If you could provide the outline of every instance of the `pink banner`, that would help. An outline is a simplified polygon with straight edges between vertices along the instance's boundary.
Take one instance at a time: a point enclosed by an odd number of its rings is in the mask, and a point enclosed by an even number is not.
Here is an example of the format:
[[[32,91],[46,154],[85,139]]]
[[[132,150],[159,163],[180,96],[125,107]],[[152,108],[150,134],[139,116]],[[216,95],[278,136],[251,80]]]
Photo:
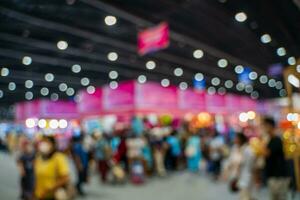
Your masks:
[[[126,82],[120,83],[116,89],[112,89],[108,86],[103,87],[103,105],[104,111],[117,109],[120,111],[126,109],[124,110],[133,109],[134,107],[134,82],[132,81],[128,81]]]
[[[226,113],[226,105],[225,96],[223,95],[215,94],[211,95],[207,94],[206,97],[206,99],[207,111],[213,113]]]
[[[81,91],[79,94],[79,98],[80,100],[78,104],[77,105],[77,109],[80,115],[99,115],[103,109],[102,104],[102,96],[103,98],[102,92],[102,88],[96,88],[95,92],[92,94],[87,93],[86,90]]]
[[[138,33],[138,52],[141,56],[142,55],[168,47],[169,43],[169,27],[167,23],[163,22],[156,26],[145,30]]]
[[[42,118],[50,119],[51,118],[61,118],[72,119],[77,118],[79,117],[77,113],[76,103],[75,102],[67,101],[58,101],[54,102],[49,100],[41,100],[40,103],[40,110],[39,117]]]
[[[16,108],[15,117],[17,121],[23,121],[27,119],[28,118],[44,118],[48,119],[53,118],[57,118],[74,119],[79,117],[77,114],[76,104],[73,102],[65,101],[61,101],[53,102],[49,100],[35,100],[33,101],[23,102],[16,104]]]
[[[236,95],[231,94],[227,94],[225,97],[226,104],[227,110],[229,113],[238,112],[242,111],[241,104],[241,97]]]
[[[19,103],[18,102],[15,106],[15,118],[17,121],[21,121],[25,119],[26,118],[25,115],[25,106],[23,102]]]
[[[24,103],[24,110],[25,116],[24,114],[25,119],[28,118],[34,118],[39,116],[40,112],[40,102],[39,100],[35,100],[33,101],[29,101]]]
[[[135,98],[136,109],[145,109],[162,110],[173,109],[177,109],[177,90],[175,86],[163,87],[160,84],[156,83],[151,83],[149,82],[145,84],[140,84],[136,83]]]
[[[194,112],[199,112],[206,111],[206,93],[204,92],[192,90],[191,89],[185,90],[184,91],[179,89],[178,89],[177,93],[178,97],[178,108],[185,111]]]
[[[257,105],[256,101],[253,100],[248,97],[244,96],[242,97],[241,98],[241,106],[244,112],[245,111],[251,111],[249,110],[256,111],[257,109]]]

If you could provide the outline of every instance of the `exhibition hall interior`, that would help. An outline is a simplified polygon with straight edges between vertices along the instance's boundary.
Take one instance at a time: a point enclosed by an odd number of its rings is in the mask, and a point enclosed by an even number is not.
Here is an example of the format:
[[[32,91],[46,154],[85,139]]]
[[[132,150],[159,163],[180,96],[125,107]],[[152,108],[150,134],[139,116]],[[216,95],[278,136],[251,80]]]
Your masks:
[[[151,200],[217,200],[300,200],[300,0],[67,0],[0,0],[0,199],[11,200]]]

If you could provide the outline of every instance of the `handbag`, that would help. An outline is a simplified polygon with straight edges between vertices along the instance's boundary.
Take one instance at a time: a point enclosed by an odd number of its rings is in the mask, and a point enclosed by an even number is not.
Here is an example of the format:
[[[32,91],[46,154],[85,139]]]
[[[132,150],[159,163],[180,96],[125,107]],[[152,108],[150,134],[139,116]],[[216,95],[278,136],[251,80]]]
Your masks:
[[[238,182],[238,178],[236,178],[232,179],[229,183],[229,188],[231,192],[235,193],[239,191]]]

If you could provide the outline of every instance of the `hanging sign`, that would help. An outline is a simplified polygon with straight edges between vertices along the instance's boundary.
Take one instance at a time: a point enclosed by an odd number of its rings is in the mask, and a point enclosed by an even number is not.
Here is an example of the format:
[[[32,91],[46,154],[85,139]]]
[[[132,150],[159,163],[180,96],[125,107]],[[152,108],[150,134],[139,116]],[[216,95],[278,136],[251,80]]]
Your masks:
[[[146,29],[138,33],[138,52],[140,55],[144,55],[148,53],[156,51],[168,47],[169,43],[169,27],[167,23],[163,22],[156,26],[151,28]]]

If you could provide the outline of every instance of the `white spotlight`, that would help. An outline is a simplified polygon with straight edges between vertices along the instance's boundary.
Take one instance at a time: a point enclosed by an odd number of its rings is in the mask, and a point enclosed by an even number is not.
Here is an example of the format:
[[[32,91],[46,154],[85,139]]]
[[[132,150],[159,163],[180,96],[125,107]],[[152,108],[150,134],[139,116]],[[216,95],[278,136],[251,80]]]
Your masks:
[[[105,24],[109,26],[112,26],[116,24],[117,22],[117,18],[114,16],[106,16],[104,20]]]
[[[194,58],[199,59],[203,57],[204,53],[202,50],[198,49],[193,52],[193,56]]]
[[[58,49],[63,50],[67,49],[68,47],[68,43],[65,41],[59,41],[57,44]]]
[[[236,21],[241,22],[243,22],[247,20],[247,16],[244,12],[240,12],[236,14],[235,17]]]

